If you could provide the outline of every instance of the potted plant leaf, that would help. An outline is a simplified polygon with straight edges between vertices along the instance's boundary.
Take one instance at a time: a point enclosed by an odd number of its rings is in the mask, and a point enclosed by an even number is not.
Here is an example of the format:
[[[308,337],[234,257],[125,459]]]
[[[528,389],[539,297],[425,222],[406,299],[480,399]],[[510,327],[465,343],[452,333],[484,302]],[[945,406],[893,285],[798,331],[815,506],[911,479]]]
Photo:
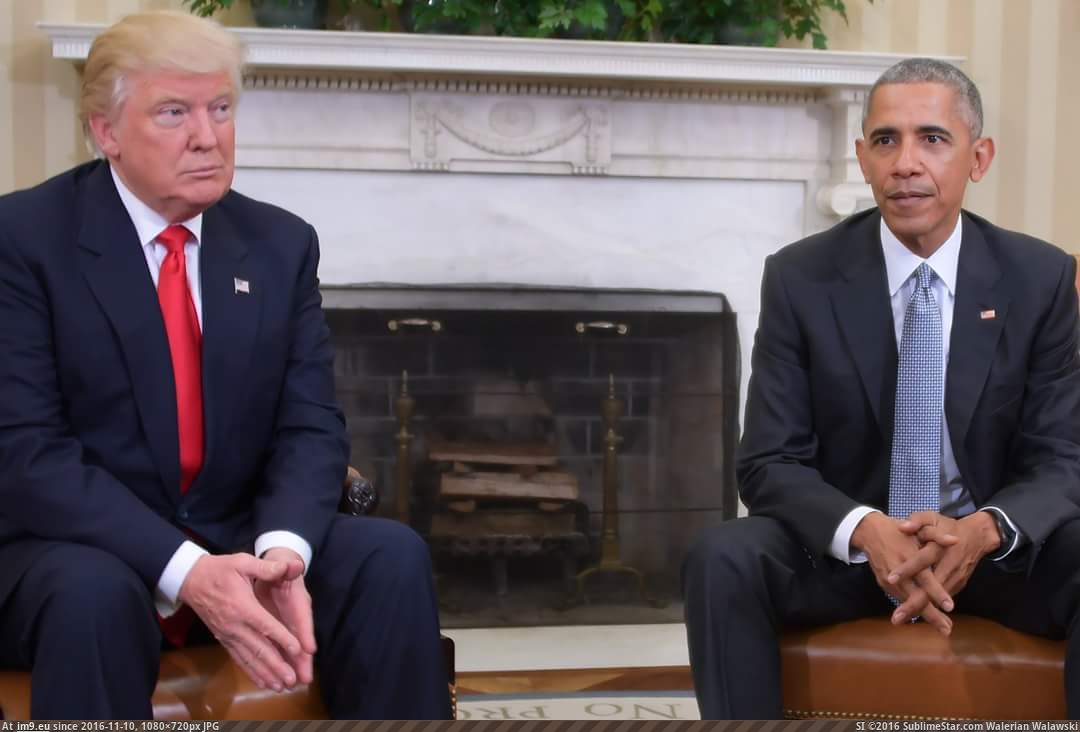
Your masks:
[[[662,21],[663,36],[672,41],[690,43],[752,45],[775,46],[782,37],[802,40],[809,35],[814,48],[826,49],[827,39],[823,31],[822,22],[826,13],[835,12],[847,21],[845,0],[665,0],[665,11]]]
[[[249,0],[256,23],[264,27],[300,28],[305,29],[320,29],[325,27],[327,8],[327,0]],[[184,0],[184,4],[188,6],[191,12],[204,17],[210,16],[221,10],[227,9],[233,5],[236,0]]]
[[[845,0],[338,0],[341,9],[357,11],[364,19],[364,26],[372,30],[537,37],[582,38],[600,40],[659,41],[706,44],[777,45],[781,38],[810,39],[815,48],[826,48],[827,41],[822,22],[832,12],[846,20]],[[259,23],[291,27],[323,27],[328,0],[249,0]],[[236,0],[183,0],[193,12],[206,16],[232,5]]]

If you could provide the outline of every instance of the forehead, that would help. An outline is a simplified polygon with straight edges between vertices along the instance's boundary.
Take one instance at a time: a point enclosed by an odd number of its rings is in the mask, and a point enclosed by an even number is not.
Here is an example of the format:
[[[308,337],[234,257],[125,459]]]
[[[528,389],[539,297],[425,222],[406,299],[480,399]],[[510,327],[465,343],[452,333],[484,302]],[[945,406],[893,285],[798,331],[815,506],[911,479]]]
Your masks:
[[[875,90],[870,100],[866,124],[867,129],[882,126],[900,126],[909,124],[919,126],[934,125],[949,129],[965,125],[956,90],[944,84],[933,82],[897,83],[884,84]]]
[[[165,70],[156,70],[136,73],[131,76],[132,92],[133,96],[152,103],[159,100],[170,99],[195,103],[212,101],[223,96],[235,97],[231,76],[227,72],[199,73]]]

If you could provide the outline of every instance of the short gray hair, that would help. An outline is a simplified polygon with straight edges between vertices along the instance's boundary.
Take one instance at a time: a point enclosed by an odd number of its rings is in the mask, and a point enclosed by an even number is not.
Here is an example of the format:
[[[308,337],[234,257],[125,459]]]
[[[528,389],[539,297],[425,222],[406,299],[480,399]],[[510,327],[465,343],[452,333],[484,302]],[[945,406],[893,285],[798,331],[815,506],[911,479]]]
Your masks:
[[[955,90],[961,113],[966,117],[973,141],[981,136],[983,125],[983,112],[980,93],[972,80],[958,68],[946,62],[929,58],[909,58],[901,61],[888,68],[875,82],[864,100],[862,122],[864,127],[869,114],[870,103],[874,93],[879,87],[888,84],[921,83],[938,83]]]

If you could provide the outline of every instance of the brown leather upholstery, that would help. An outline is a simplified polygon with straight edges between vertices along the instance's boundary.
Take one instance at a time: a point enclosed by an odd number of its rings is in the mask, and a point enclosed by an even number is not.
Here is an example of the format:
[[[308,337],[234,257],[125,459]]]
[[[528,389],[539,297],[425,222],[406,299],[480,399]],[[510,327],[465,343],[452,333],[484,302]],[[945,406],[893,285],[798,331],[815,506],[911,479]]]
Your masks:
[[[173,720],[194,719],[242,720],[247,719],[280,720],[325,718],[326,712],[316,688],[303,686],[282,693],[260,690],[234,663],[222,647],[216,645],[164,652],[162,656],[159,680],[152,700],[155,719]],[[0,670],[0,719],[25,720],[30,718],[30,672]],[[377,504],[378,495],[371,483],[350,466],[343,488],[341,511],[355,515],[371,513]],[[441,637],[442,649],[447,666],[453,716],[457,710],[454,645],[450,638]]]
[[[154,718],[166,720],[204,719],[240,720],[247,719],[283,720],[326,718],[326,712],[316,688],[301,686],[282,693],[260,690],[232,661],[222,647],[215,645],[163,653],[159,681],[153,697]],[[29,719],[30,687],[30,673],[0,670],[0,718],[20,720]],[[452,675],[453,663],[453,641],[443,637],[443,650]],[[450,688],[456,714],[454,679],[451,674]]]
[[[320,719],[326,716],[325,708],[315,690],[305,686],[281,694],[260,690],[231,660],[223,648],[211,646],[166,654],[162,661],[160,679],[153,698],[155,719]]]
[[[914,719],[921,718],[1060,719],[1065,715],[1064,684],[1064,641],[1053,641],[1016,632],[994,622],[977,617],[957,615],[952,635],[947,639],[925,623],[893,627],[886,618],[868,619],[784,634],[781,645],[782,682],[785,716],[791,718],[821,717]]]

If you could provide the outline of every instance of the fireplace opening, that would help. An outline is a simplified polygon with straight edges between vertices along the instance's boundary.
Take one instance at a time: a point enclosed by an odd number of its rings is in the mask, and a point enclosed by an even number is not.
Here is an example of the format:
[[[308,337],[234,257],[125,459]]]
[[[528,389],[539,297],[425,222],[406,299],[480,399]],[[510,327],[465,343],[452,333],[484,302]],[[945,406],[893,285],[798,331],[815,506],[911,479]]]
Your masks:
[[[722,294],[708,293],[482,286],[468,287],[357,286],[324,292],[334,346],[337,391],[348,421],[353,464],[377,483],[381,499],[378,515],[410,523],[431,546],[443,627],[662,622],[682,622],[678,570],[689,544],[703,527],[736,516],[733,456],[738,428],[739,359],[735,317]]]

